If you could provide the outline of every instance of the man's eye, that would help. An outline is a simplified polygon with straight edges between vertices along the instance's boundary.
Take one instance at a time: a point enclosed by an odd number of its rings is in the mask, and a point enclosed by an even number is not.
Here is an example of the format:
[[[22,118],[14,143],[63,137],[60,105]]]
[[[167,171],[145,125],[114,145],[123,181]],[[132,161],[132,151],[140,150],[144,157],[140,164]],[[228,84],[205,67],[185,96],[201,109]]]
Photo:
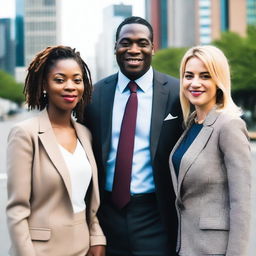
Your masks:
[[[129,45],[129,43],[127,42],[122,42],[121,45],[123,47],[128,47]]]
[[[149,45],[148,42],[140,42],[139,45],[141,47],[147,47]]]

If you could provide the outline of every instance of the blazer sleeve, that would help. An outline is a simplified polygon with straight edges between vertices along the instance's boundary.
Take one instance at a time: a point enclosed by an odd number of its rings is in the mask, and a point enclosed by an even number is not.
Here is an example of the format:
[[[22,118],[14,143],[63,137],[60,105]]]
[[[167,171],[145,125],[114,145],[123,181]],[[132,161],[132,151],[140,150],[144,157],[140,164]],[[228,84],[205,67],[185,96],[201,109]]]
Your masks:
[[[91,213],[89,226],[90,238],[90,246],[101,245],[106,245],[106,239],[100,226],[99,223],[98,219],[95,212],[92,209]]]
[[[230,227],[228,244],[226,256],[247,255],[249,235],[250,231],[250,221],[251,201],[250,197],[251,191],[251,157],[250,146],[245,125],[242,119],[233,119],[225,124],[221,129],[219,141],[220,148],[223,154],[225,166],[227,171],[230,206]]]
[[[8,138],[7,155],[7,173],[8,179],[7,183],[8,199],[6,211],[7,213],[7,222],[12,244],[11,251],[11,255],[22,256],[36,256],[29,232],[28,222],[27,220],[30,214],[30,203],[31,187],[32,173],[33,151],[32,139],[21,127],[17,126],[11,130]]]

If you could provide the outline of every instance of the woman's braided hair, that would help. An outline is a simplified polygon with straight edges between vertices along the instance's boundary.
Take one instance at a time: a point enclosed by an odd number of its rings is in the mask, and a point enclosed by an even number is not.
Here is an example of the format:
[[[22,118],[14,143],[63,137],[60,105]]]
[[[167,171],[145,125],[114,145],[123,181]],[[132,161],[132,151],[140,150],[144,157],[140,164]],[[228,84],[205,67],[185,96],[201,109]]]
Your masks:
[[[58,46],[54,46],[45,48],[45,49],[37,54],[30,64],[28,68],[28,72],[25,81],[24,92],[29,109],[36,109],[43,110],[48,103],[48,97],[43,97],[43,91],[47,82],[47,78],[51,68],[55,65],[57,61],[67,59],[73,59],[77,62],[81,69],[83,78],[84,88],[84,92],[81,100],[76,106],[73,110],[73,114],[77,119],[78,122],[83,122],[84,113],[83,115],[85,106],[90,102],[92,94],[92,84],[90,71],[87,65],[83,60],[80,55],[80,53],[70,47],[69,46]]]

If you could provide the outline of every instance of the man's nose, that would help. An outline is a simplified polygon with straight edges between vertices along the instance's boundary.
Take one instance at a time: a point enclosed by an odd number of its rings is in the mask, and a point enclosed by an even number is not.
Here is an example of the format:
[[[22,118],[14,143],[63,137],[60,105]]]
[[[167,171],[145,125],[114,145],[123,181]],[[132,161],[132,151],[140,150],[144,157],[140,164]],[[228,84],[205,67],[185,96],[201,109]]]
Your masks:
[[[133,43],[130,47],[128,51],[128,52],[133,53],[139,53],[140,51],[140,47],[135,43]]]

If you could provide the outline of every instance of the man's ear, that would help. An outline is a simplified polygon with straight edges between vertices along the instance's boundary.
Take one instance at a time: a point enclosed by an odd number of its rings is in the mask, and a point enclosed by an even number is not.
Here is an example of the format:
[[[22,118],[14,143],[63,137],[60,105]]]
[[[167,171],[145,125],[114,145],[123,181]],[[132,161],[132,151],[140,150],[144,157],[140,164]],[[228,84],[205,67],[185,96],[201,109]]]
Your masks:
[[[154,44],[152,44],[152,56],[154,56],[155,55]]]
[[[115,42],[114,50],[114,54],[116,54],[117,42]]]

